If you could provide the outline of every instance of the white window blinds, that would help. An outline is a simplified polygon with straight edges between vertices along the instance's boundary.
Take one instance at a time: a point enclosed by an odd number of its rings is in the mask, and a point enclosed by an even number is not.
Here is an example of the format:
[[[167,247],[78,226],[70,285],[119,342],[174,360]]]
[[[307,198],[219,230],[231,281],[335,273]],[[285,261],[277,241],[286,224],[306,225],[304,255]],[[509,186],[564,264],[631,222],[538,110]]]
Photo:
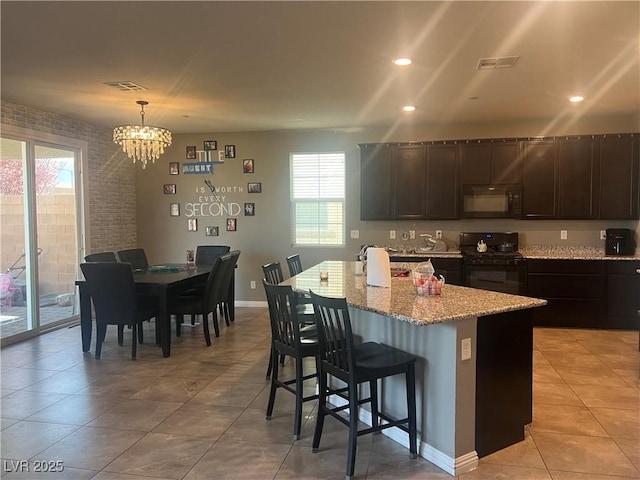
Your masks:
[[[292,218],[292,245],[303,245],[307,246],[320,245],[344,245],[345,155],[343,151],[333,153],[294,153],[290,154]]]

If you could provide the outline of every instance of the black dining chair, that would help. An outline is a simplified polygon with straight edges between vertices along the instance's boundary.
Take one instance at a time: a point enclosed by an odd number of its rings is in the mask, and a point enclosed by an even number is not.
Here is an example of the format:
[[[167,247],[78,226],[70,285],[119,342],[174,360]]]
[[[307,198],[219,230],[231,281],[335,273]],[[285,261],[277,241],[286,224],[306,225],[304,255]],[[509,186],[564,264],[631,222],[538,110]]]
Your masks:
[[[299,254],[295,254],[287,257],[286,259],[290,275],[292,277],[301,273],[303,269],[301,259]]]
[[[319,354],[319,396],[317,418],[312,447],[313,452],[318,452],[325,418],[329,414],[349,428],[349,440],[347,458],[346,478],[350,479],[354,475],[357,443],[357,437],[365,434],[378,432],[394,426],[409,434],[409,447],[411,459],[417,457],[416,397],[415,392],[415,369],[416,357],[408,353],[389,346],[371,342],[355,345],[346,298],[331,298],[318,295],[311,291],[310,293],[315,311],[318,330]],[[407,418],[393,419],[379,408],[378,391],[378,381],[391,376],[403,374],[406,378]],[[370,428],[358,429],[358,413],[360,405],[370,403],[372,423]],[[326,402],[331,395],[337,395],[347,401],[345,405],[334,407]],[[358,386],[363,383],[369,383],[369,397],[360,399]],[[329,377],[334,377],[346,383],[347,387],[336,386],[329,381]]]
[[[179,337],[180,333],[181,323],[183,315],[203,315],[203,329],[207,346],[211,346],[211,341],[209,329],[209,315],[212,314],[212,319],[216,338],[219,337],[219,327],[217,310],[218,305],[226,301],[228,290],[228,286],[226,274],[226,270],[228,266],[234,259],[233,254],[229,253],[217,258],[207,278],[207,283],[203,292],[201,295],[183,295],[173,298],[169,305],[169,313],[176,316],[176,332]]]
[[[197,245],[196,250],[195,261],[196,265],[211,265],[215,262],[216,258],[220,256],[230,252],[231,247],[226,245]]]
[[[93,302],[95,312],[97,332],[95,358],[101,358],[102,345],[105,339],[107,325],[118,325],[118,344],[123,346],[123,326],[129,326],[132,330],[132,359],[136,360],[137,348],[137,343],[142,341],[141,332],[142,322],[158,315],[159,311],[158,300],[152,297],[139,297],[136,292],[131,266],[126,263],[104,262],[87,262],[80,265],[83,274],[87,283],[88,290]]]
[[[141,248],[136,248],[134,249],[121,250],[117,252],[118,259],[122,263],[127,263],[131,264],[132,270],[137,271],[146,270],[149,265],[145,251]]]
[[[317,358],[318,350],[317,336],[301,336],[300,325],[296,310],[296,299],[291,286],[281,286],[268,283],[263,279],[264,286],[268,304],[272,336],[271,354],[273,369],[271,376],[270,392],[265,419],[271,420],[277,391],[280,387],[296,396],[293,436],[294,440],[298,440],[301,428],[303,403],[319,398],[317,394],[304,396],[304,382],[317,377],[317,366],[314,372],[305,375],[303,368],[305,358],[310,357]],[[295,363],[295,378],[284,380],[280,378],[279,364],[277,360],[279,355],[292,357]]]
[[[115,252],[101,252],[97,253],[89,254],[85,256],[85,262],[109,262],[114,263],[118,261]]]

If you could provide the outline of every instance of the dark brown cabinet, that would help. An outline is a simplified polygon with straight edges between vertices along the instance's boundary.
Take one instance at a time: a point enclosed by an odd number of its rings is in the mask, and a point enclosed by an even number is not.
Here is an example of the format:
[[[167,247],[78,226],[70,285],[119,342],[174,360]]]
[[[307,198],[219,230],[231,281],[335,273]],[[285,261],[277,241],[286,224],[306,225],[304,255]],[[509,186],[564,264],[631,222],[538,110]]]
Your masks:
[[[485,141],[470,141],[460,145],[460,181],[461,185],[470,184],[520,184],[522,180],[522,161],[521,146],[519,142],[513,141],[489,140]]]
[[[396,155],[393,165],[393,174],[392,181],[394,193],[391,203],[394,219],[419,219],[424,218],[425,213],[427,182],[427,163],[423,146],[397,146]]]
[[[598,169],[596,139],[589,137],[579,137],[577,138],[566,138],[558,140],[558,164],[557,173],[558,205],[557,218],[565,218],[593,219],[598,217]]]
[[[361,220],[386,220],[392,218],[392,208],[391,199],[393,194],[392,183],[392,165],[394,148],[388,145],[368,144],[360,145],[361,153]]]
[[[523,142],[523,218],[555,218],[557,210],[557,186],[558,144],[552,140],[533,140]]]
[[[427,187],[426,192],[427,198],[425,219],[459,219],[458,201],[459,197],[458,182],[458,145],[450,145],[439,144],[427,146]]]
[[[639,198],[638,189],[638,171],[639,167],[638,152],[638,135],[626,134],[628,135],[606,135],[601,138],[599,144],[600,169],[599,182],[600,195],[599,200],[599,216],[603,219],[637,219]]]
[[[634,330],[638,328],[640,304],[640,261],[615,260],[617,261],[607,261],[607,315],[606,324],[602,325],[602,328],[606,328],[629,329]]]

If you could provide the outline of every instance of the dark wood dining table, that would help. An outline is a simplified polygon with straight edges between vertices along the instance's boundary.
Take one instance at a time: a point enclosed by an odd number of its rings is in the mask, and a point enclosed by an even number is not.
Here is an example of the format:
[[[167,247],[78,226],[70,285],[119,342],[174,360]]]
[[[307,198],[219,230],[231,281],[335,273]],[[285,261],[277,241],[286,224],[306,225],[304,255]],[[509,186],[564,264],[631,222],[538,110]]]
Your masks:
[[[159,315],[156,319],[160,344],[164,357],[169,357],[171,350],[171,320],[169,310],[170,300],[184,290],[206,281],[212,265],[205,265],[189,266],[185,264],[167,264],[162,267],[152,266],[148,269],[141,271],[134,271],[134,280],[137,294],[156,296],[159,302]],[[91,300],[87,285],[84,280],[77,280],[75,284],[79,287],[80,305],[80,320],[83,352],[88,352],[90,349],[92,333],[92,325]],[[234,280],[232,280],[228,296],[228,301],[230,320],[234,321]]]

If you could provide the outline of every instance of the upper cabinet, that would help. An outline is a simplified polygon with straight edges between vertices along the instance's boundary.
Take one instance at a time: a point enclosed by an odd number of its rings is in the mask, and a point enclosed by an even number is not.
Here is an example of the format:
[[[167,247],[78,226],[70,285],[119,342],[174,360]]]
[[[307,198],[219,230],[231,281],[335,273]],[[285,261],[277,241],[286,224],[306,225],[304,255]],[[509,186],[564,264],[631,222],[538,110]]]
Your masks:
[[[599,163],[597,157],[596,139],[592,137],[569,137],[558,139],[558,166],[557,171],[558,205],[557,218],[563,218],[594,219],[598,217],[598,196],[599,192],[598,185]]]
[[[523,218],[554,218],[557,213],[557,201],[558,149],[557,143],[552,140],[533,140],[523,142],[523,179],[522,183],[523,213]]]
[[[458,154],[458,146],[454,144],[433,144],[427,146],[428,173],[427,178],[427,196],[426,219],[459,219],[459,212],[458,203],[459,199],[458,178],[459,163]]]
[[[379,144],[360,144],[361,154],[361,220],[386,220],[392,218],[392,206],[391,201],[393,193],[392,184],[392,164],[395,147]]]
[[[392,171],[392,188],[395,193],[392,197],[392,211],[394,219],[419,219],[424,218],[425,214],[427,183],[427,165],[424,147],[417,145],[397,146]]]
[[[638,135],[606,135],[601,138],[599,144],[600,169],[599,180],[599,186],[600,192],[599,201],[600,219],[637,219],[639,198],[638,189],[638,171],[639,167],[638,152]]]
[[[522,180],[522,158],[520,142],[513,140],[486,140],[484,141],[469,141],[460,145],[460,181],[461,185],[478,184],[488,185],[493,184],[520,184]]]

